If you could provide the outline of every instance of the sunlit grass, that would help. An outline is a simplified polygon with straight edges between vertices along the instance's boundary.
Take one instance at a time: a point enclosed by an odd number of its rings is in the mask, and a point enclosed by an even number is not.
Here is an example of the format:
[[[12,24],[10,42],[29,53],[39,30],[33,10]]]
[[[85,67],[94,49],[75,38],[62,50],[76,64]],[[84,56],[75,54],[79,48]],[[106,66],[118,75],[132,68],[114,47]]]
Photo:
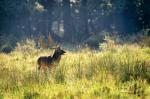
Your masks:
[[[53,50],[49,49],[46,50],[42,49],[36,49],[33,41],[28,41],[24,44],[19,44],[14,51],[9,54],[0,53],[0,98],[11,99],[11,98],[16,99],[49,99],[49,98],[56,99],[81,99],[79,98],[86,99],[96,99],[96,98],[100,99],[113,98],[113,99],[132,98],[150,97],[150,84],[149,86],[150,80],[150,48],[147,47],[143,48],[137,45],[118,45],[111,41],[104,44],[100,47],[102,51],[93,51],[89,49],[85,49],[78,51],[74,52],[66,50],[67,53],[63,56],[60,63],[57,67],[53,76],[50,74],[45,75],[44,73],[40,73],[37,70],[37,61],[38,57],[46,55],[47,56],[53,54]]]

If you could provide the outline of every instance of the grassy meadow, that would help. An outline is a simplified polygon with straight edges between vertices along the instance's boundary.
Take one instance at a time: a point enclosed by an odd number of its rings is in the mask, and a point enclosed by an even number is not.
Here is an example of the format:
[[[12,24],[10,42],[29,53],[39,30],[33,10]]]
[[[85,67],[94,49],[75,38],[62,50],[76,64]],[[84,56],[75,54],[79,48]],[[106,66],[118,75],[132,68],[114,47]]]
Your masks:
[[[100,50],[96,51],[91,50],[87,48],[82,49],[77,51],[70,51],[66,49],[66,54],[62,56],[62,58],[53,75],[37,71],[37,61],[38,57],[52,55],[54,50],[50,49],[39,49],[35,48],[35,44],[33,40],[27,40],[26,42],[18,43],[16,47],[10,54],[0,53],[0,99],[128,99],[150,99],[150,47],[142,47],[138,45],[134,44],[135,45],[124,44],[122,45],[116,44],[111,40],[106,43],[100,44]]]

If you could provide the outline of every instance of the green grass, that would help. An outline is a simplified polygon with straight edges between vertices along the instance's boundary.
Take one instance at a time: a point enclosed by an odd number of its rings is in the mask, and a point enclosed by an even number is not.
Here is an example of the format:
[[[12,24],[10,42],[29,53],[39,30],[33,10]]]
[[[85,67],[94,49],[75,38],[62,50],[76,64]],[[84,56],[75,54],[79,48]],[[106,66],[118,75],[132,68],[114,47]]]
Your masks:
[[[127,98],[132,99],[136,98],[142,99],[140,98],[150,99],[150,48],[146,47],[141,47],[137,45],[118,45],[111,41],[104,44],[100,47],[101,51],[94,52],[94,51],[88,49],[84,49],[79,51],[74,52],[68,51],[62,58],[61,62],[57,67],[53,75],[46,73],[39,73],[37,70],[37,60],[39,56],[50,55],[53,53],[53,50],[47,49],[36,49],[33,41],[28,41],[24,43],[19,43],[15,50],[8,54],[0,53],[0,99],[61,99],[125,99]]]

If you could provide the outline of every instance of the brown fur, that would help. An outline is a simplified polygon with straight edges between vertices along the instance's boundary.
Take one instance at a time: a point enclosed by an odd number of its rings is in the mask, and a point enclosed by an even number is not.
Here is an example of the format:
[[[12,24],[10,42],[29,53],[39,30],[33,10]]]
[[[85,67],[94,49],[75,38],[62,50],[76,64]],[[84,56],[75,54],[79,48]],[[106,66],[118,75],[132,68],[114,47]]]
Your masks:
[[[61,54],[62,56],[65,52],[65,51],[60,49],[60,47],[56,48],[54,53],[53,56],[47,56],[39,57],[37,61],[38,65],[38,69],[40,70],[43,69],[44,71],[48,69],[53,70],[51,69],[55,68],[60,61],[61,59]]]

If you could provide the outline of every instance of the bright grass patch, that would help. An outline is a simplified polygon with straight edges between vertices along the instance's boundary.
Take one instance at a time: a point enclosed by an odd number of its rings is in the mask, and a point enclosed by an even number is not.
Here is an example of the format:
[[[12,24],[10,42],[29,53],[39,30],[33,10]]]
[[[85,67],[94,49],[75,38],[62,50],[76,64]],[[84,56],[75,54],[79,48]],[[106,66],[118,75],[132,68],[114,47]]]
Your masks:
[[[67,52],[63,57],[56,69],[54,75],[47,73],[40,73],[37,70],[37,60],[39,56],[45,56],[52,55],[53,51],[54,50],[50,50],[36,49],[33,41],[29,46],[28,42],[24,45],[19,44],[14,51],[9,54],[0,53],[0,99],[51,99],[89,99],[109,99],[136,98],[149,98],[150,96],[150,53],[150,48],[146,47],[142,47],[135,45],[117,45],[111,42],[109,42],[100,46],[101,51],[94,51],[86,49],[81,50],[76,52],[66,51]]]

